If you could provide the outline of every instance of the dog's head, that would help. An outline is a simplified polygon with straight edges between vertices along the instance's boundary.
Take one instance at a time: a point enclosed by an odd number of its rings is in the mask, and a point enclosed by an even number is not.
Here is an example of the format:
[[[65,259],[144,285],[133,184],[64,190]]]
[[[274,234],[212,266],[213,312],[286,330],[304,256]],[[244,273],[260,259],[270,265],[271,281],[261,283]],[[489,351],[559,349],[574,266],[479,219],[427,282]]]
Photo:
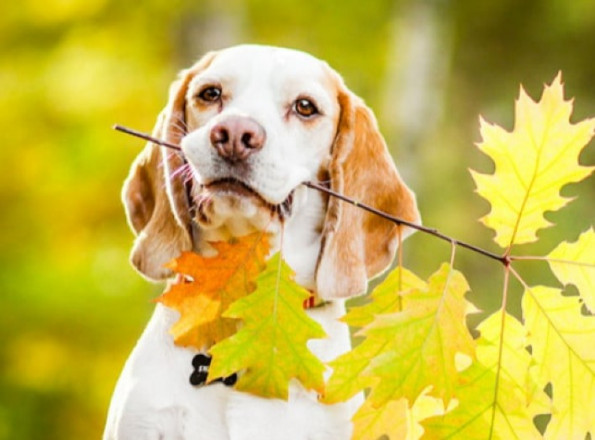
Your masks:
[[[163,265],[184,250],[197,249],[201,242],[220,240],[258,230],[278,231],[281,223],[289,220],[309,203],[302,181],[327,180],[333,190],[408,221],[418,222],[419,216],[413,194],[401,180],[372,114],[362,101],[346,88],[340,76],[325,63],[304,53],[292,50],[260,46],[239,46],[206,55],[171,85],[169,102],[158,118],[154,136],[182,146],[184,154],[175,154],[150,143],[136,160],[124,185],[123,197],[129,222],[137,236],[131,258],[135,267],[150,279],[164,279],[172,274]],[[317,294],[327,299],[357,295],[365,291],[368,280],[382,271],[390,264],[399,240],[409,231],[331,197],[326,201],[319,232],[321,237],[315,279]]]

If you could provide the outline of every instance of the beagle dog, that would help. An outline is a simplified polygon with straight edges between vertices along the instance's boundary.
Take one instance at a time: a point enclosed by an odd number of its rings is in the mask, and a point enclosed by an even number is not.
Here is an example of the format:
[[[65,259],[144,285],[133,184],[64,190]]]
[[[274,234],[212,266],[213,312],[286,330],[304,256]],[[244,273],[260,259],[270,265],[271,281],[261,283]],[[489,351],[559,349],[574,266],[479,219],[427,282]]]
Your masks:
[[[122,193],[128,221],[136,236],[130,259],[136,269],[150,280],[166,280],[173,275],[164,265],[188,249],[207,256],[215,252],[210,243],[265,230],[296,274],[296,281],[317,295],[319,305],[307,309],[307,313],[323,326],[328,338],[309,341],[309,349],[325,363],[350,350],[349,328],[338,320],[345,312],[344,300],[366,292],[368,280],[385,270],[391,262],[399,242],[410,231],[301,184],[306,181],[322,181],[333,190],[410,222],[420,222],[414,195],[399,176],[371,111],[345,86],[340,76],[322,61],[299,51],[265,46],[243,45],[207,54],[171,85],[168,104],[159,116],[153,136],[182,146],[182,154],[149,143],[134,162]],[[112,398],[103,440],[264,440],[273,439],[296,440],[350,439],[352,429],[350,419],[361,402],[359,396],[345,403],[330,405],[319,402],[318,397],[292,381],[288,400],[267,399],[234,390],[227,381],[194,385],[189,380],[198,352],[175,345],[169,330],[179,317],[178,312],[157,303],[154,314],[124,367]]]

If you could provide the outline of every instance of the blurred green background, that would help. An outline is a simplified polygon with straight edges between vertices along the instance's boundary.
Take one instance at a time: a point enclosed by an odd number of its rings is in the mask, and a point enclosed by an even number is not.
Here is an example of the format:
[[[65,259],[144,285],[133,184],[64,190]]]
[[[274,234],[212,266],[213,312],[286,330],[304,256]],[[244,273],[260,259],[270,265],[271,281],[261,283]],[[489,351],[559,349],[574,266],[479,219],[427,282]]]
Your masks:
[[[110,130],[115,122],[148,132],[165,101],[168,86],[178,70],[188,66],[205,51],[243,42],[253,42],[295,47],[323,58],[343,74],[348,85],[374,108],[402,173],[417,193],[425,223],[456,237],[497,251],[490,232],[476,221],[489,207],[475,193],[467,168],[488,172],[493,166],[473,145],[479,140],[478,115],[512,129],[513,105],[521,82],[534,98],[540,97],[542,86],[562,70],[568,97],[575,96],[575,121],[595,114],[595,4],[594,0],[378,1],[176,0],[24,0],[0,5],[0,204],[0,256],[0,439],[88,439],[100,437],[110,395],[123,363],[148,318],[160,288],[143,281],[126,262],[132,238],[125,221],[118,194],[130,163],[142,146],[142,142]],[[548,252],[561,238],[573,240],[592,223],[595,212],[595,190],[592,179],[563,191],[580,198],[560,213],[547,216],[558,225],[541,233],[541,243],[519,250],[527,253]],[[495,263],[460,249],[455,264],[467,274],[474,292],[470,296],[485,310],[500,304],[501,270]],[[406,244],[406,264],[426,277],[451,255],[449,245],[417,233]],[[520,268],[527,278],[553,282],[545,266],[527,262]],[[595,164],[593,146],[580,157],[583,164]],[[519,293],[510,300],[513,310]]]

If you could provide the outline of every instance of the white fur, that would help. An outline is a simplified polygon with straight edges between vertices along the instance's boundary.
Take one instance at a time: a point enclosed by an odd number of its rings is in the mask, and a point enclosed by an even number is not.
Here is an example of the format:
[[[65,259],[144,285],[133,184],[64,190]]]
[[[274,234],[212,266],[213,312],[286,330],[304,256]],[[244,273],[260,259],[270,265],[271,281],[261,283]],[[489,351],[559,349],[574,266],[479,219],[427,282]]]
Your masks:
[[[334,139],[339,109],[335,90],[330,87],[329,71],[322,62],[304,53],[285,49],[255,46],[239,46],[219,53],[208,68],[194,77],[188,89],[187,102],[193,102],[193,97],[207,84],[220,84],[224,94],[223,110],[214,105],[207,111],[195,112],[189,111],[190,124],[200,127],[187,135],[181,143],[186,157],[195,168],[197,180],[202,184],[224,176],[237,177],[255,190],[269,203],[278,204],[284,201],[291,191],[304,181],[315,179],[323,159],[329,155],[329,149]],[[267,139],[263,149],[247,159],[247,167],[239,167],[228,164],[217,155],[209,140],[209,133],[213,126],[230,115],[249,116],[265,128]],[[291,110],[293,103],[300,97],[306,97],[314,101],[321,114],[306,122]]]
[[[198,387],[191,386],[188,379],[192,370],[191,363],[194,352],[174,345],[168,330],[177,319],[177,313],[159,304],[148,325],[127,362],[116,387],[109,413],[104,439],[131,439],[142,440],[149,439],[212,440],[221,439],[246,440],[289,439],[293,440],[318,439],[349,439],[351,434],[350,417],[360,402],[358,398],[344,404],[328,405],[319,403],[314,393],[305,391],[298,383],[290,383],[289,401],[261,398],[236,391],[219,383]],[[325,328],[328,338],[323,340],[312,340],[309,345],[310,349],[323,360],[329,360],[350,348],[347,328],[336,320],[344,313],[343,303],[337,302],[312,311],[310,315]]]
[[[340,109],[324,63],[302,52],[255,46],[242,46],[219,52],[208,68],[195,76],[187,90],[187,121],[192,130],[183,140],[182,146],[198,184],[225,177],[241,179],[270,204],[281,204],[293,190],[293,214],[286,222],[281,235],[280,223],[270,221],[270,213],[249,197],[244,199],[234,194],[214,194],[210,226],[201,225],[202,249],[208,250],[208,242],[265,228],[276,234],[275,244],[282,247],[284,257],[296,273],[296,281],[311,290],[315,287],[315,271],[321,244],[321,224],[325,214],[324,201],[319,194],[300,185],[303,181],[315,179],[319,170],[328,159],[335,133]],[[305,391],[299,383],[290,383],[289,401],[261,398],[236,391],[219,383],[198,387],[190,386],[191,360],[197,352],[174,345],[169,329],[179,316],[175,311],[158,304],[150,321],[127,362],[116,387],[110,408],[103,440],[243,440],[339,440],[351,438],[350,418],[361,400],[359,396],[344,404],[326,405],[319,402],[315,393]],[[249,115],[266,129],[266,142],[261,151],[249,157],[242,173],[219,157],[209,141],[210,128],[228,115]],[[350,339],[347,326],[337,320],[345,311],[343,301],[337,301],[308,311],[309,315],[323,326],[329,338],[310,341],[309,347],[322,361],[328,361],[350,349]],[[222,107],[199,111],[192,103],[197,91],[206,84],[221,83],[225,96]],[[293,112],[292,105],[301,96],[314,100],[322,114],[306,122]]]

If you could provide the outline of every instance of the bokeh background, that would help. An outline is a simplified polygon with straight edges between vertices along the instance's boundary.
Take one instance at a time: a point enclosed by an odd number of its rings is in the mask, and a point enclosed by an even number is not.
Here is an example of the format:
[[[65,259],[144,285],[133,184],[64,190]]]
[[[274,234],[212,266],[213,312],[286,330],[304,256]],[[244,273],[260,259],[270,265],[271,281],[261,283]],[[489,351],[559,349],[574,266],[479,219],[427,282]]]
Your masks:
[[[165,101],[170,80],[205,51],[247,41],[300,48],[324,59],[344,75],[347,84],[373,107],[403,175],[416,191],[425,223],[453,236],[497,251],[490,232],[476,221],[490,207],[475,194],[467,168],[488,172],[494,166],[473,145],[479,140],[478,115],[512,129],[513,105],[521,82],[532,97],[539,98],[543,86],[562,70],[568,96],[575,96],[575,121],[595,114],[595,2],[591,0],[435,0],[337,0],[333,1],[221,0],[21,0],[0,5],[0,232],[0,439],[99,439],[110,396],[121,367],[153,308],[151,302],[161,289],[142,280],[126,262],[132,236],[126,225],[118,193],[132,158],[141,150],[142,142],[110,130],[115,122],[148,132]],[[573,240],[594,221],[595,189],[592,179],[564,190],[564,194],[581,196],[561,213],[547,216],[558,225],[540,234],[541,243],[518,251],[530,253],[548,252],[561,238]],[[468,275],[473,291],[469,296],[485,310],[493,310],[500,303],[502,278],[498,265],[462,249],[456,255],[456,265]],[[406,264],[425,277],[450,257],[449,245],[418,233],[406,243]],[[527,278],[554,282],[545,266],[528,262],[520,268]],[[595,164],[593,145],[580,157],[583,164]],[[510,308],[518,307],[518,288],[514,285]]]

